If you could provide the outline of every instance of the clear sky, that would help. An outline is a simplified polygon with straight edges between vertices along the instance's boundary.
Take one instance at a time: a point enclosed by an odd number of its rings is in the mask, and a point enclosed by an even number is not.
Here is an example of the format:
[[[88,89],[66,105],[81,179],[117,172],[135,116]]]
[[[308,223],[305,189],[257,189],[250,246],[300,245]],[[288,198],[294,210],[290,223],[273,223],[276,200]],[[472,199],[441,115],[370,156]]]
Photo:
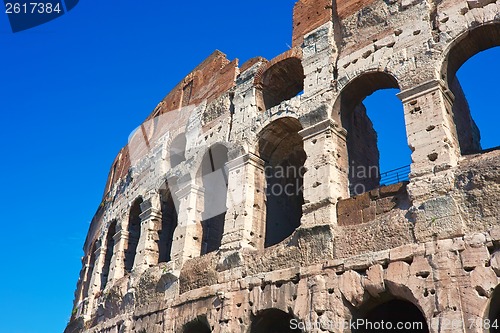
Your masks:
[[[142,1],[81,1],[75,9],[53,21],[33,29],[15,34],[11,33],[6,14],[0,12],[0,123],[2,127],[0,137],[2,186],[0,192],[1,213],[0,292],[0,333],[45,333],[62,332],[71,313],[73,296],[81,265],[82,248],[90,221],[100,202],[109,168],[120,148],[125,145],[129,134],[154,108],[161,99],[191,70],[216,49],[226,53],[230,59],[239,58],[241,63],[257,55],[270,59],[286,50],[291,41],[292,0],[270,1],[266,0],[201,2]],[[500,145],[496,129],[499,119],[498,105],[493,104],[498,91],[500,49],[474,57],[459,74],[481,129],[491,134],[483,136],[490,146]],[[391,168],[408,164],[401,107],[397,99],[389,100],[382,94],[368,106],[380,138],[382,155],[390,156],[382,167]],[[392,135],[398,125],[400,130],[391,139],[381,139],[385,134]]]

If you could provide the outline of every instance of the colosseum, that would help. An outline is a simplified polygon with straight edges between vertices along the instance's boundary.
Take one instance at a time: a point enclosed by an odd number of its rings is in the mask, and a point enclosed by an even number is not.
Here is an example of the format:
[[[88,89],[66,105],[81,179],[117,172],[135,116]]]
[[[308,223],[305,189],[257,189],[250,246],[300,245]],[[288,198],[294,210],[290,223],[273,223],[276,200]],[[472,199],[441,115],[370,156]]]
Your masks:
[[[93,219],[84,246],[84,254],[71,317],[65,333],[197,333],[372,332],[500,332],[500,208],[500,150],[480,148],[478,130],[455,72],[471,57],[484,50],[500,45],[500,0],[300,0],[294,5],[292,47],[270,61],[258,56],[241,65],[217,50],[200,64],[173,89],[129,138],[129,144],[119,152],[110,170],[103,199]],[[381,179],[380,173],[370,173],[379,167],[377,137],[362,101],[366,96],[385,88],[399,88],[412,163],[405,177]]]

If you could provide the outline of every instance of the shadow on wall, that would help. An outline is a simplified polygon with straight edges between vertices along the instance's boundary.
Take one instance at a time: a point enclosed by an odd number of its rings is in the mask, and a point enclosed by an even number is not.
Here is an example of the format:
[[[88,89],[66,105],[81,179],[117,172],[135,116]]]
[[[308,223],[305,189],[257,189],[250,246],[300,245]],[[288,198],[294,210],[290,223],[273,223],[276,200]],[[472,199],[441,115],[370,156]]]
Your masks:
[[[226,205],[228,181],[228,171],[226,165],[228,161],[228,150],[224,145],[216,144],[208,149],[203,158],[201,167],[202,185],[204,189],[202,221],[202,242],[201,255],[216,251],[218,250],[221,244],[224,228],[225,217],[227,209]]]
[[[141,221],[140,214],[142,213],[141,206],[144,200],[140,197],[133,202],[130,211],[128,226],[128,239],[127,246],[125,250],[125,272],[131,273],[134,265],[134,261],[136,254],[137,246],[140,238],[141,226]]]
[[[305,172],[304,165],[306,158],[306,154],[304,150],[302,137],[298,133],[302,128],[297,119],[287,117],[279,119],[264,128],[259,137],[259,150],[260,158],[264,160],[265,164],[266,190],[266,218],[265,247],[269,247],[282,241],[289,236],[299,227],[302,214],[302,207],[304,203],[303,192],[303,177]]]
[[[250,333],[272,333],[276,332],[285,333],[298,333],[302,332],[299,328],[292,329],[292,321],[294,318],[292,315],[277,309],[269,309],[263,311],[254,318],[252,322]]]
[[[352,332],[354,333],[397,332],[428,333],[429,329],[424,316],[418,308],[413,304],[407,301],[391,298],[387,295],[382,295],[381,299],[373,302],[368,303],[360,309],[358,315],[354,316],[353,320],[356,324]]]

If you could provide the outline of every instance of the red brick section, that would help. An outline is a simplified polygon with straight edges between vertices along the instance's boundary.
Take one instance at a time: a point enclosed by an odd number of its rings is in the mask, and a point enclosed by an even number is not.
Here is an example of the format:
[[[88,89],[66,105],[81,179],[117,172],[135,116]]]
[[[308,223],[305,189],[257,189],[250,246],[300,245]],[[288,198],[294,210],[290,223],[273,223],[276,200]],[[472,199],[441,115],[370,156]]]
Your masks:
[[[337,8],[338,18],[343,19],[356,13],[361,9],[371,4],[376,1],[374,0],[339,0],[341,1],[337,1]]]
[[[111,184],[113,184],[118,180],[124,178],[128,173],[130,166],[130,158],[129,153],[128,146],[121,149],[114,161],[111,167],[106,184],[105,190],[103,196],[103,204],[107,198],[106,197]]]
[[[332,20],[332,0],[299,0],[295,5],[293,12],[293,24],[292,47],[300,46],[302,44],[304,35],[312,31],[327,22]]]
[[[209,103],[227,91],[235,85],[235,80],[238,73],[238,60],[229,61],[223,53],[219,51],[215,51],[204,61],[198,66],[187,76],[164,98],[158,111],[162,114],[179,108],[181,102],[185,104],[183,93],[184,89],[192,82],[192,90],[191,88],[188,104],[198,104],[205,100]],[[152,114],[149,118],[157,114]]]
[[[406,190],[407,182],[382,187],[351,198],[338,201],[337,213],[338,217],[338,225],[341,226],[355,225],[369,222],[375,220],[376,216],[386,213],[398,207],[399,203],[407,197],[407,192]]]
[[[154,136],[148,131],[151,124],[146,122],[162,114],[178,109],[181,105],[195,105],[200,103],[205,100],[209,103],[217,98],[234,86],[236,77],[239,72],[238,67],[238,60],[229,61],[223,53],[219,51],[215,51],[188,75],[159,103],[157,108],[146,119],[144,128],[139,129],[141,132],[136,135],[142,135],[143,140],[141,139],[135,141],[138,146],[133,149],[136,154],[140,154],[147,151],[147,147],[143,147]],[[107,198],[107,193],[110,186],[126,176],[130,167],[131,161],[129,153],[129,147],[127,146],[122,149],[113,163],[110,170],[103,198],[103,203]]]
[[[254,65],[259,62],[263,62],[265,63],[269,62],[265,58],[258,56],[260,57],[255,57],[245,62],[240,68],[240,73],[243,73]]]
[[[286,59],[295,58],[302,60],[302,49],[298,47],[289,50],[279,55],[260,67],[255,76],[254,81],[254,85],[259,88],[263,87],[262,86],[262,79],[265,72],[275,65],[282,61]]]

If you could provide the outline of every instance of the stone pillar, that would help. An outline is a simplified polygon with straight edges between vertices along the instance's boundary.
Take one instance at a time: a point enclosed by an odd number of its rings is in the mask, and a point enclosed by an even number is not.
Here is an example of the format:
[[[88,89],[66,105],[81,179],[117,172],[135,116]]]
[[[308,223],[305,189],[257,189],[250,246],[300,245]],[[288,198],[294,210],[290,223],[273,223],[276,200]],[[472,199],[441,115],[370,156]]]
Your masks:
[[[104,264],[106,248],[103,244],[102,238],[97,244],[99,244],[98,248],[95,250],[94,255],[95,260],[93,265],[91,278],[90,279],[88,291],[88,295],[86,299],[86,309],[85,313],[88,317],[92,312],[95,298],[99,296],[101,292],[101,281],[102,269]]]
[[[412,163],[411,168],[412,176],[418,176],[444,170],[457,165],[460,154],[460,150],[453,118],[452,105],[453,107],[453,95],[450,91],[445,89],[439,80],[433,80],[407,90],[401,92],[397,95],[403,101],[408,143],[412,151]]]
[[[199,257],[201,252],[202,233],[201,216],[203,209],[203,205],[204,191],[203,187],[193,184],[188,184],[175,193],[178,199],[178,225],[175,230],[172,245],[171,256],[174,261],[177,268],[180,268],[185,261],[192,258]]]
[[[90,253],[82,259],[83,266],[82,269],[79,287],[77,293],[77,299],[75,303],[76,313],[74,313],[72,317],[76,318],[82,315],[86,321],[89,317],[90,319],[88,308],[88,298],[90,291],[91,276],[93,267],[93,263],[90,262],[91,257],[91,253]]]
[[[150,198],[141,202],[141,209],[142,213],[140,214],[141,226],[140,238],[137,246],[136,255],[134,261],[134,271],[143,271],[150,267],[158,264],[159,253],[158,244],[159,236],[158,232],[161,228],[161,204],[159,194],[157,193]]]
[[[339,198],[348,198],[348,159],[346,143],[346,131],[331,119],[327,119],[310,127],[306,128],[299,132],[304,141],[304,150],[307,155],[305,166],[306,170],[303,181],[304,187],[303,192],[304,198],[303,213],[301,224],[306,226],[330,224],[337,225],[337,215],[336,204]]]
[[[100,242],[100,246],[96,249],[95,254],[95,261],[89,288],[89,295],[95,295],[101,288],[101,279],[102,269],[104,264],[106,248],[102,245],[102,239]]]
[[[266,214],[266,197],[265,190],[266,182],[264,170],[264,161],[252,153],[237,157],[226,164],[229,170],[227,205],[228,209],[225,216],[224,234],[221,246],[221,250],[236,250],[244,248],[257,249],[261,249],[264,247]]]
[[[452,107],[454,98],[452,93],[444,88],[444,86],[440,81],[432,80],[410,89],[401,92],[397,96],[403,101],[408,142],[412,152],[412,161],[410,179],[410,183],[408,187],[408,192],[413,203],[416,206],[432,198],[449,193],[454,187],[454,175],[449,169],[457,165],[460,155],[460,149],[453,117]]]
[[[125,260],[125,250],[128,242],[129,232],[123,229],[123,225],[121,223],[117,225],[117,233],[113,236],[114,242],[113,254],[110,265],[110,271],[108,277],[108,281],[113,281],[117,280],[121,278],[125,275],[125,268],[124,264]]]
[[[315,29],[304,36],[302,47],[303,55],[302,63],[304,70],[304,99],[315,95],[320,92],[331,88],[334,71],[335,56],[338,52],[335,47],[336,43],[334,35],[334,21],[327,21],[326,23]]]

